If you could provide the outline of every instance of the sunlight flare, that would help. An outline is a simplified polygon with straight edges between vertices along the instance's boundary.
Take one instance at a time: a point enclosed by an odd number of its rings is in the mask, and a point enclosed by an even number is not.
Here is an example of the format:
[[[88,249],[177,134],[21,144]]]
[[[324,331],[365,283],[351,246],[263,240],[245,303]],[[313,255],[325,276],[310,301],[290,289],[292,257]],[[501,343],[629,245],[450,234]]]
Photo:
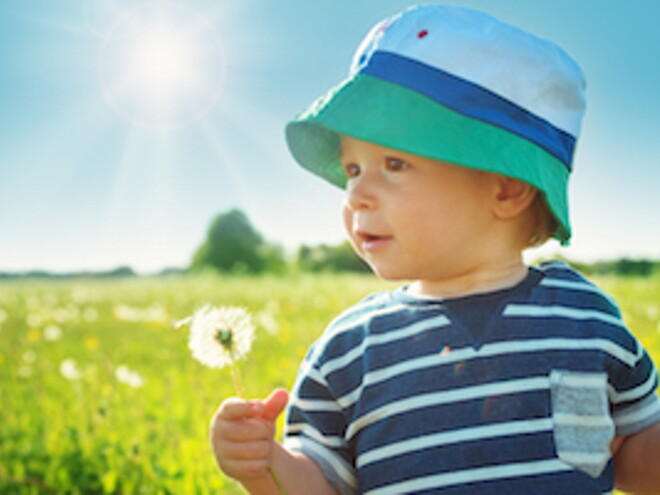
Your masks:
[[[101,89],[106,100],[115,111],[136,126],[154,129],[172,129],[184,127],[203,117],[215,104],[220,93],[224,74],[223,57],[219,36],[210,21],[199,12],[181,3],[164,1],[140,5],[130,10],[116,21],[104,36],[99,53],[98,66]]]

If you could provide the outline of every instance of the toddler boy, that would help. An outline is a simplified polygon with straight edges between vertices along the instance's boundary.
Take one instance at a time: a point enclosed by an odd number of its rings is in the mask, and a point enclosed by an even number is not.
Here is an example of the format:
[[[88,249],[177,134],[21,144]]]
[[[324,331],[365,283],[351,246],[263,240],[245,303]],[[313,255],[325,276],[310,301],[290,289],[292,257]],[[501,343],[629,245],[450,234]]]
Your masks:
[[[287,126],[287,142],[297,162],[346,191],[344,222],[354,250],[384,279],[412,281],[396,290],[372,295],[338,316],[311,349],[302,365],[289,402],[284,447],[273,441],[274,420],[287,403],[287,393],[278,390],[263,402],[232,399],[223,402],[212,422],[212,440],[219,466],[253,493],[274,493],[307,494],[605,494],[617,486],[646,493],[660,492],[660,403],[655,393],[658,374],[644,349],[623,324],[613,300],[573,270],[560,262],[525,267],[521,251],[553,236],[566,244],[570,237],[566,189],[584,106],[584,79],[578,66],[556,45],[470,9],[437,5],[415,7],[377,24],[357,50],[349,77]]]

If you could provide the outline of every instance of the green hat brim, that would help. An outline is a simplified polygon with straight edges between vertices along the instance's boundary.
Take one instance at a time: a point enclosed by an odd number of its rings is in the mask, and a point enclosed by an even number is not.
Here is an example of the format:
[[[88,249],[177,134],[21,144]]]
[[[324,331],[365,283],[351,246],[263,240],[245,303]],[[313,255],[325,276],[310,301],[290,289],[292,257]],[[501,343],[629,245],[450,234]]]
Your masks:
[[[562,244],[567,244],[571,234],[568,214],[567,187],[569,172],[566,166],[551,154],[524,138],[495,126],[463,115],[411,89],[364,74],[359,73],[345,81],[312,104],[305,112],[287,125],[285,130],[287,142],[293,156],[300,165],[336,186],[345,188],[346,178],[339,159],[339,135],[345,135],[402,151],[467,167],[496,173],[523,180],[543,192],[547,205],[560,224],[554,235]]]

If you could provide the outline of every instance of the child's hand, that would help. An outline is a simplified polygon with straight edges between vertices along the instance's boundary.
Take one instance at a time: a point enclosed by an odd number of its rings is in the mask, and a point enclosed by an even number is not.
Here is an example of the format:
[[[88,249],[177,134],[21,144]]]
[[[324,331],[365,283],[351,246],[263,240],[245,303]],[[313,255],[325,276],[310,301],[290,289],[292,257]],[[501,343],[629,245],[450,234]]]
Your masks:
[[[285,407],[288,401],[288,394],[285,390],[277,389],[267,398],[263,401],[247,400],[232,398],[223,401],[211,420],[210,431],[211,441],[217,464],[224,473],[242,482],[264,477],[269,475],[276,427],[275,421]]]

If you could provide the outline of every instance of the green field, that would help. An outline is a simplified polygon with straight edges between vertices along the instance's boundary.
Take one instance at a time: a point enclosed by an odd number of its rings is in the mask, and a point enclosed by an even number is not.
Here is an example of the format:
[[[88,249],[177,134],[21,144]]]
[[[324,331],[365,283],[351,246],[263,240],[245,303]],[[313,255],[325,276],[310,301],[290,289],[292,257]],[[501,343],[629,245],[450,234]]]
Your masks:
[[[248,358],[240,364],[248,396],[262,397],[278,386],[290,388],[298,365],[311,341],[315,339],[329,320],[341,310],[369,292],[388,286],[372,277],[349,275],[293,275],[252,278],[245,277],[135,278],[120,280],[1,281],[0,285],[0,494],[212,494],[238,494],[243,492],[216,469],[207,439],[209,419],[222,398],[233,393],[228,372],[206,369],[191,358],[184,331],[174,329],[172,324],[205,304],[244,306],[252,313],[258,325],[256,341]],[[660,276],[651,278],[599,279],[599,284],[618,299],[626,321],[660,363]]]

